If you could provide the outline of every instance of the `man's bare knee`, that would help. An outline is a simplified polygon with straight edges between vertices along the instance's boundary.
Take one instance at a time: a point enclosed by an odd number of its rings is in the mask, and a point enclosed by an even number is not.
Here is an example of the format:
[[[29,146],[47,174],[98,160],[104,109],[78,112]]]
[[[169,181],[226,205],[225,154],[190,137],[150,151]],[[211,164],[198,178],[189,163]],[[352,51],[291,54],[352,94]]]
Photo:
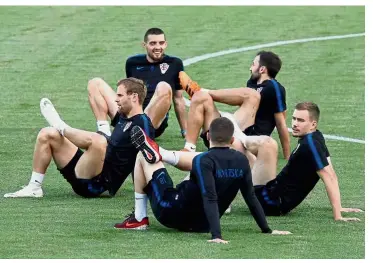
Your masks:
[[[105,83],[103,79],[98,77],[95,77],[88,81],[87,89],[89,94],[91,94],[95,93],[99,91],[100,86],[103,86]]]
[[[259,92],[253,89],[249,88],[242,88],[242,90],[241,95],[244,101],[245,102],[249,101],[251,105],[259,105],[261,98],[261,96]]]
[[[269,151],[269,150],[276,151],[277,153],[278,149],[278,145],[276,141],[272,138],[268,136],[260,136],[263,137],[260,143],[260,146]]]
[[[171,86],[166,82],[162,81],[158,83],[156,87],[156,92],[158,96],[171,96],[172,94],[172,90]]]
[[[100,150],[105,151],[107,146],[107,141],[105,137],[99,134],[93,133],[90,139],[89,137],[89,142],[91,146],[92,147]]]
[[[207,103],[213,103],[213,101],[210,95],[206,92],[202,91],[197,91],[199,92],[194,93],[193,97],[191,99],[191,104],[198,104],[196,105]]]
[[[37,140],[41,143],[51,143],[52,141],[56,141],[61,139],[61,136],[59,132],[55,128],[51,127],[46,127],[42,129],[41,129],[37,137]]]

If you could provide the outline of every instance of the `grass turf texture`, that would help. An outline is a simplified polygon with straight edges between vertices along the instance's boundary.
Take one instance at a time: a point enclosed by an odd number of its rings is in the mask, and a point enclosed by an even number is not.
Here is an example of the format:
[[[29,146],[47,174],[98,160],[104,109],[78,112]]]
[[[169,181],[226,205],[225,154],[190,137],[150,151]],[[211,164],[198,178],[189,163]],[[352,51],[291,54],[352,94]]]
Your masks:
[[[33,147],[37,132],[47,124],[40,114],[39,102],[42,97],[50,98],[67,123],[76,128],[95,130],[95,122],[87,101],[86,85],[90,78],[100,76],[113,86],[124,74],[124,64],[127,57],[142,52],[140,44],[143,34],[149,27],[158,26],[165,30],[169,43],[168,53],[184,59],[203,54],[228,49],[283,40],[364,32],[364,7],[0,7],[0,19],[2,26],[0,33],[0,77],[1,81],[0,114],[1,196],[28,182],[31,172]],[[76,196],[52,163],[44,181],[45,198],[39,199],[19,199],[11,200],[0,197],[0,258],[364,258],[364,215],[359,213],[360,223],[333,222],[331,209],[322,182],[316,188],[302,204],[286,217],[268,217],[272,229],[289,230],[295,234],[286,237],[262,235],[240,196],[234,201],[233,213],[221,219],[223,237],[231,242],[227,245],[207,244],[208,234],[181,233],[161,226],[149,212],[152,230],[145,232],[126,232],[113,229],[113,224],[121,220],[133,205],[132,181],[126,181],[116,197],[88,200]],[[270,48],[283,58],[283,67],[277,79],[287,88],[288,126],[295,103],[310,99],[319,104],[322,112],[319,128],[325,133],[364,139],[364,37],[298,44]],[[364,145],[328,140],[327,144],[339,178],[343,205],[364,208]],[[249,66],[257,50],[210,59],[187,67],[186,71],[204,87],[223,88],[244,86],[249,75]],[[169,127],[159,143],[166,148],[179,149],[184,147],[174,113],[172,109]],[[185,174],[169,167],[175,182],[179,182]],[[220,105],[219,109],[231,111],[230,107]],[[279,169],[286,163],[280,157]],[[292,138],[292,148],[297,144]]]

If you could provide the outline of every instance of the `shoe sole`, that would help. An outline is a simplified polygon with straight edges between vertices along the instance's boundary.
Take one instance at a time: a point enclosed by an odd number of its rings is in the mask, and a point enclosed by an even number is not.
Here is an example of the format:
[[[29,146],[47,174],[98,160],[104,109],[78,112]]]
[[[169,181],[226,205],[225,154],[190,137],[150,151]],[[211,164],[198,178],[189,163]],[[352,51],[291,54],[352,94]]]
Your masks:
[[[40,196],[8,196],[4,195],[4,198],[42,198],[43,196],[44,195]]]
[[[138,227],[132,228],[118,228],[114,227],[115,229],[122,230],[135,230],[139,231],[143,230],[147,230],[149,226],[147,225],[143,225]]]
[[[132,128],[131,133],[131,142],[134,147],[140,151],[148,163],[152,164],[157,162],[160,158],[160,157],[159,153],[155,150],[147,140],[147,137],[143,130],[138,126],[136,126]]]

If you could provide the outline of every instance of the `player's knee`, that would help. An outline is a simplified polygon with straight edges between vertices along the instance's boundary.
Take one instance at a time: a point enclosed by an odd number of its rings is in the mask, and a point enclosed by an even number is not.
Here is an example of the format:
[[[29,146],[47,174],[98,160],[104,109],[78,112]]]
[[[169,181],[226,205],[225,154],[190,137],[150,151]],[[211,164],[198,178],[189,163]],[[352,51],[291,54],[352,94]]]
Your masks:
[[[99,134],[95,134],[94,132],[89,140],[91,141],[87,142],[93,147],[96,149],[100,150],[105,151],[107,146],[107,141],[105,137]]]
[[[272,138],[268,136],[262,136],[265,137],[263,140],[262,146],[269,150],[276,151],[277,153],[278,149],[278,145],[276,141]]]
[[[97,92],[98,92],[100,85],[102,85],[104,82],[102,78],[96,77],[88,81],[87,89],[89,94],[93,94]]]
[[[52,127],[46,127],[42,129],[41,129],[37,137],[37,140],[41,143],[47,143],[52,141],[53,140],[57,140],[61,138],[61,136],[57,130],[58,129],[56,129]]]
[[[172,89],[170,85],[166,82],[162,81],[158,83],[156,88],[156,92],[158,96],[166,96],[171,98],[172,93]]]
[[[206,92],[202,91],[197,91],[199,92],[194,93],[193,97],[191,99],[191,104],[212,104],[213,102],[213,101],[210,95]]]
[[[259,105],[261,97],[260,93],[257,91],[253,89],[249,88],[242,88],[241,96],[242,96],[245,101],[250,101],[250,104],[255,105]]]

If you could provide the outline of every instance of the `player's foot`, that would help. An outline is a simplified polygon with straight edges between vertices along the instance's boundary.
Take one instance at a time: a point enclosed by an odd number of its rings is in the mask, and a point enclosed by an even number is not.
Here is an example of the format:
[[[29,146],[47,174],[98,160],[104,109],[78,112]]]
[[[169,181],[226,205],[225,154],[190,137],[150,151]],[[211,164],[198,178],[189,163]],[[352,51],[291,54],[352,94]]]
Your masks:
[[[39,186],[35,186],[31,184],[30,184],[26,186],[24,186],[21,190],[11,193],[7,193],[3,196],[6,198],[14,198],[27,197],[31,197],[38,198],[43,197],[43,191],[41,187]]]
[[[146,133],[138,126],[134,126],[131,131],[131,142],[134,147],[140,151],[146,160],[147,162],[152,164],[158,162],[162,160],[162,156],[159,152],[159,148],[158,144],[148,137]]]
[[[179,78],[180,84],[183,90],[185,90],[191,98],[194,94],[194,93],[200,90],[201,90],[201,88],[198,83],[192,80],[185,72],[181,71],[179,73]]]
[[[67,125],[60,117],[55,108],[50,100],[46,98],[42,98],[40,102],[40,106],[41,112],[42,114],[49,124],[51,126],[55,128],[62,134],[63,134],[63,130],[67,127]]]
[[[114,225],[114,228],[119,229],[138,230],[146,230],[148,227],[149,226],[149,222],[148,217],[143,218],[140,222],[135,218],[135,214],[133,213],[132,213],[128,215],[122,223],[118,223]]]

